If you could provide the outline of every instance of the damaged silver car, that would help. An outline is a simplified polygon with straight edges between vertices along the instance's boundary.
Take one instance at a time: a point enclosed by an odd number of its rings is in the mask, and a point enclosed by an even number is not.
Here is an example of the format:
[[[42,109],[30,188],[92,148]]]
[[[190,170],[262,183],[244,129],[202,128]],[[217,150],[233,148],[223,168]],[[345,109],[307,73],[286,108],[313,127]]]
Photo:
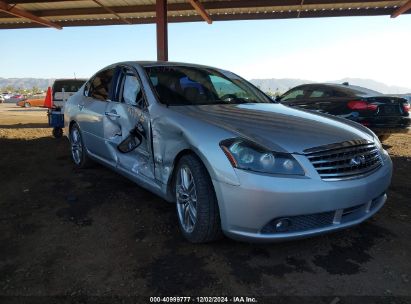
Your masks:
[[[251,241],[273,241],[306,237],[353,226],[369,218],[381,208],[386,200],[386,191],[390,183],[392,171],[391,160],[376,136],[368,129],[354,122],[331,116],[288,107],[275,102],[251,84],[233,73],[219,69],[191,64],[160,62],[125,62],[109,66],[96,73],[67,103],[64,112],[66,133],[69,138],[74,165],[82,168],[88,166],[91,160],[100,162],[168,201],[176,204],[178,223],[185,238],[196,243],[215,240],[224,234],[235,239]]]

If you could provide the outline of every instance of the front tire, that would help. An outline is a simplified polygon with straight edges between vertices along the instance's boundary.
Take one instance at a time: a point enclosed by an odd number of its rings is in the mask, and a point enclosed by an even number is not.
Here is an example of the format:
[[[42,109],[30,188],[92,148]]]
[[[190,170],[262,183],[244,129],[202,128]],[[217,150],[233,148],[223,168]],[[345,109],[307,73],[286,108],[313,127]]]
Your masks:
[[[70,131],[70,137],[69,135],[72,159],[75,165],[80,168],[85,168],[90,167],[91,163],[91,161],[88,156],[86,148],[84,144],[79,126],[75,123],[71,126]]]
[[[210,177],[205,167],[199,159],[193,155],[185,155],[180,160],[176,168],[175,183],[175,193],[179,226],[184,237],[189,241],[193,243],[203,243],[213,241],[222,237],[220,215],[217,200]]]
[[[25,108],[30,108],[31,106],[32,105],[28,102],[25,102],[24,105]]]

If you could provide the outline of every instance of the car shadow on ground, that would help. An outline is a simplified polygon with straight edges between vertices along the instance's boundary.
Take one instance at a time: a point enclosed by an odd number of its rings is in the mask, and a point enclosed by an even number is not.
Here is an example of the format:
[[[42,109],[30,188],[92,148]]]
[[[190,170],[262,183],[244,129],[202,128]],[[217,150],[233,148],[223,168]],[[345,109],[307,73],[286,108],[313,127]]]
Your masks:
[[[411,226],[409,221],[410,193],[406,178],[411,166],[411,162],[399,157],[393,158],[396,169],[387,204],[374,218],[354,228],[323,236],[302,240],[270,244],[254,244],[237,242],[226,238],[210,244],[191,244],[184,240],[178,228],[175,207],[117,174],[97,164],[92,169],[82,170],[76,169],[71,162],[67,140],[45,137],[29,140],[0,138],[2,153],[0,160],[0,244],[0,295],[54,295],[177,295],[192,294],[217,295],[231,294],[252,295],[329,295],[337,294],[366,295],[407,294],[411,290],[409,280],[410,262],[405,253],[410,251]]]
[[[21,111],[30,112],[42,112],[42,111],[46,112],[47,110],[47,108],[41,107],[23,108],[25,107],[17,107],[14,109],[7,109],[7,112],[23,112]]]
[[[46,123],[17,123],[19,124],[5,125],[0,125],[0,129],[19,129],[26,128],[30,129],[37,128],[50,128],[50,126]]]

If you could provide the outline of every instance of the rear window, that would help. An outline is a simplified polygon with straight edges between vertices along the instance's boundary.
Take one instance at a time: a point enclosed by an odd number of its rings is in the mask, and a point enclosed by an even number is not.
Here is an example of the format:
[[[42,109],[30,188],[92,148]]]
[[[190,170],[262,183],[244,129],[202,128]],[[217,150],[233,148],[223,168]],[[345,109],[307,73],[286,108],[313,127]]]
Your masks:
[[[351,85],[344,87],[340,87],[340,90],[345,93],[348,93],[349,95],[370,96],[377,96],[382,95],[381,93],[376,91],[365,88],[358,86],[352,85]]]
[[[53,86],[53,92],[62,92],[64,88],[64,92],[77,92],[85,82],[85,80],[68,80],[66,81],[56,81]]]

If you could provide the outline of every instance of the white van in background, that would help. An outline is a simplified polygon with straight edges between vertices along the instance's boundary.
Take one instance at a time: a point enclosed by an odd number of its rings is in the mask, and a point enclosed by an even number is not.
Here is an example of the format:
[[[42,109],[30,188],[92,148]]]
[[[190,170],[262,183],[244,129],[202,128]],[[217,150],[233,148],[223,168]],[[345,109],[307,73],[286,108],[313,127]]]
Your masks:
[[[67,99],[79,90],[82,85],[88,80],[86,79],[56,79],[53,84],[52,89],[52,96],[53,104],[58,108],[62,108]]]

